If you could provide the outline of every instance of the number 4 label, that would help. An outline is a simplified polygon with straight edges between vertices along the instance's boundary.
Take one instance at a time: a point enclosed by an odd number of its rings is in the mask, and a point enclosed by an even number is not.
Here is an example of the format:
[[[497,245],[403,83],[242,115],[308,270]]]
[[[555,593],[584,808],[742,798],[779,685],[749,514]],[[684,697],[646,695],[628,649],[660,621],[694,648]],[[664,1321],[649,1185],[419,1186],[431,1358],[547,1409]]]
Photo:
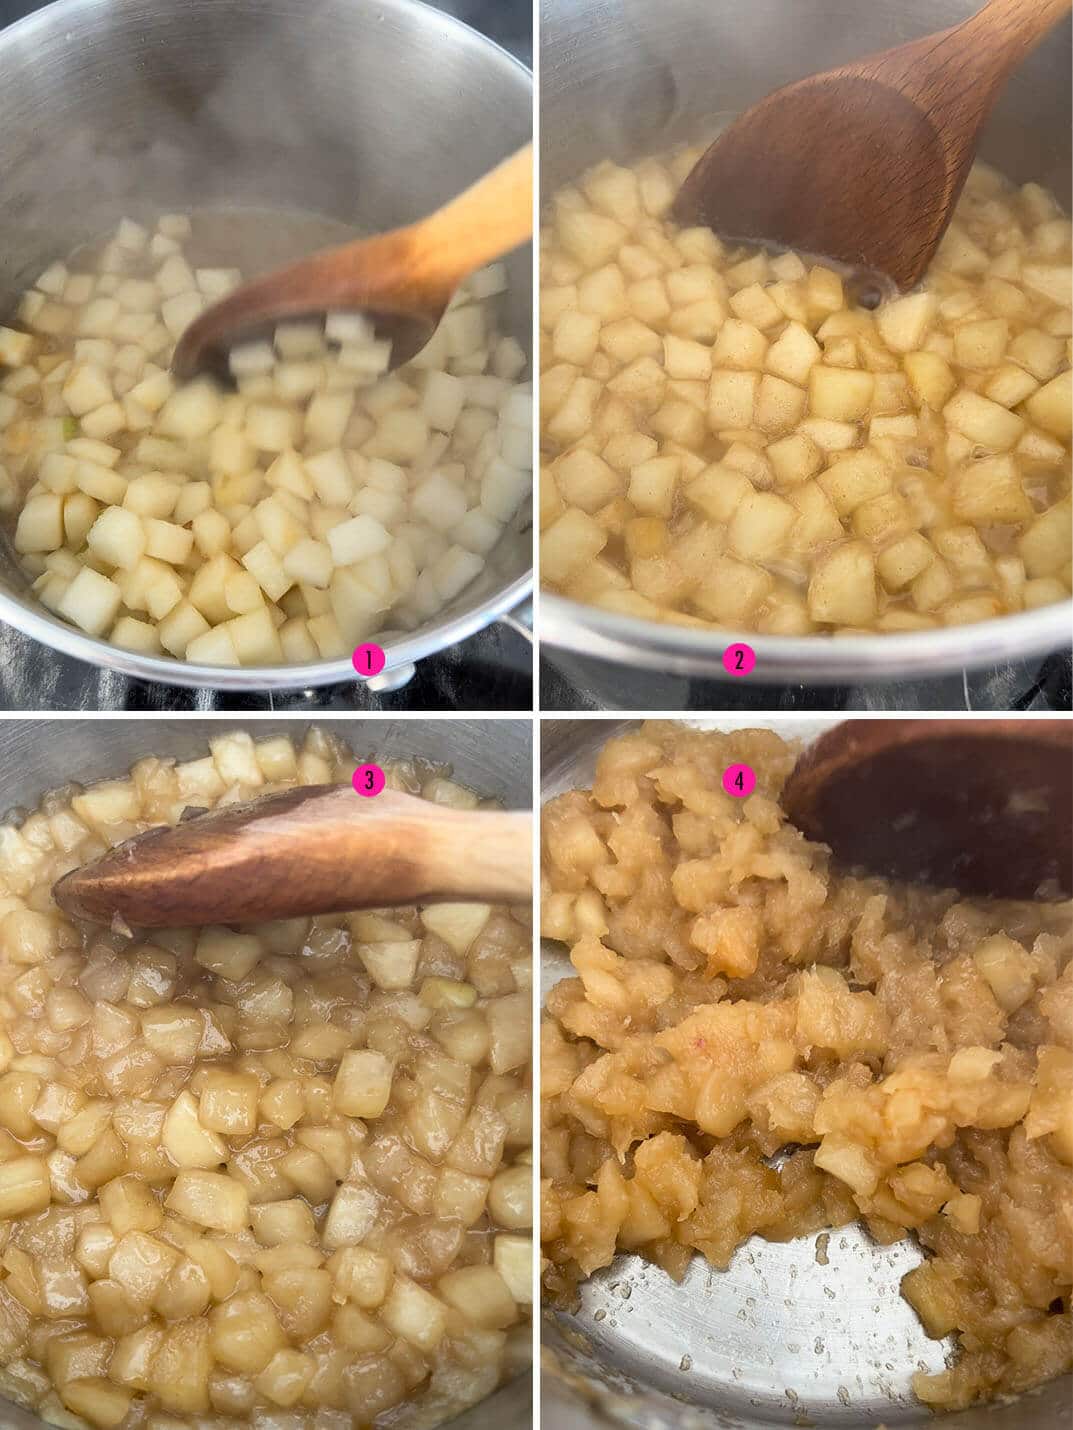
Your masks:
[[[733,797],[742,798],[746,797],[754,791],[756,784],[756,775],[752,768],[745,764],[735,764],[728,767],[725,771],[722,780],[724,791]]]

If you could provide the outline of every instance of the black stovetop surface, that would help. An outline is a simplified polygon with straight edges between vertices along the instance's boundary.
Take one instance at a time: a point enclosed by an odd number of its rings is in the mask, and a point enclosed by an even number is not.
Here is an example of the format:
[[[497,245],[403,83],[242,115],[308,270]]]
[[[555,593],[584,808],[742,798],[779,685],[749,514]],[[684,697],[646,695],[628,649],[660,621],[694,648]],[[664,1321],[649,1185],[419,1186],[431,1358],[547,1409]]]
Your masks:
[[[766,685],[750,681],[710,681],[618,667],[584,657],[544,651],[541,662],[540,703],[541,712],[614,710],[693,711],[745,710],[798,712],[817,711],[985,711],[1068,712],[1072,707],[1073,653],[1066,651],[977,671],[964,671],[942,678],[851,686]]]

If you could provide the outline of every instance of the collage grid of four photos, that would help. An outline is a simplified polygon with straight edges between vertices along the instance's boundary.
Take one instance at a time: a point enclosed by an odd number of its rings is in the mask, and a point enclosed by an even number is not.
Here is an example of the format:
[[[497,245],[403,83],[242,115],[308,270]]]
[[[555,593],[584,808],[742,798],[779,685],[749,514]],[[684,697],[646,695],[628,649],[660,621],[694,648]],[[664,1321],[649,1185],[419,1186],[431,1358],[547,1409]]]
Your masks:
[[[1070,0],[521,0],[0,0],[0,969],[0,1430],[896,1430],[1064,1430],[1073,1424],[1073,233]]]

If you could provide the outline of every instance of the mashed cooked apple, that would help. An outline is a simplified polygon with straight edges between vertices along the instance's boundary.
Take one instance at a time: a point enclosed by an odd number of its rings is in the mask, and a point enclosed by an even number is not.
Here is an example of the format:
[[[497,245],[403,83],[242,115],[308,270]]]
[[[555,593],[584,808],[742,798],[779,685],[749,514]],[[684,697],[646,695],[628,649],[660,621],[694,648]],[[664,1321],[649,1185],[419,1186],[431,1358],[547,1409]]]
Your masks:
[[[789,251],[778,256],[724,243],[705,228],[678,229],[666,216],[679,185],[701,153],[699,148],[629,168],[600,163],[554,197],[541,245],[542,577],[555,590],[608,611],[682,625],[792,635],[858,630],[899,633],[981,620],[1068,599],[1071,585],[1070,420],[1070,224],[1051,196],[1034,183],[1016,189],[984,165],[975,167],[921,290],[864,311],[838,273]]]
[[[778,800],[798,750],[771,732],[707,733],[651,722],[603,748],[592,789],[553,799],[543,813],[543,933],[569,945],[576,974],[551,991],[542,1033],[542,1232],[547,1290],[558,1299],[622,1250],[640,1253],[679,1278],[696,1251],[721,1269],[751,1234],[782,1240],[860,1220],[880,1244],[914,1234],[929,1256],[901,1285],[930,1336],[957,1335],[959,1351],[949,1370],[913,1378],[918,1397],[943,1409],[1034,1386],[1070,1367],[1073,1252],[1073,983],[1069,905],[982,901],[833,871],[825,847],[808,842],[786,819]],[[740,801],[721,789],[724,768],[740,761],[757,771],[756,793]]]
[[[160,930],[135,941],[61,916],[50,896],[54,879],[145,827],[177,821],[188,806],[212,807],[294,785],[348,779],[355,756],[316,732],[302,746],[236,733],[213,738],[207,757],[182,763],[147,756],[124,778],[48,796],[34,814],[0,829],[0,1394],[59,1426],[158,1430],[251,1424],[272,1430],[352,1430],[391,1410],[394,1423],[431,1427],[488,1394],[527,1357],[531,1264],[530,936],[525,912],[461,903],[301,919],[243,928]],[[445,803],[475,808],[478,797],[427,765],[384,761],[389,785]]]

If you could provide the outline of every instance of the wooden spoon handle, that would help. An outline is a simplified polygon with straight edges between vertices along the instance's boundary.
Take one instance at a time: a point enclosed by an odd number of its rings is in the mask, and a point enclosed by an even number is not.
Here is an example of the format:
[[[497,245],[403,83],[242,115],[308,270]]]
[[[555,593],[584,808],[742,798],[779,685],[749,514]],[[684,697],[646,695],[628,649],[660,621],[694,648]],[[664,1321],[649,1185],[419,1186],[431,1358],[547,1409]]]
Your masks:
[[[513,903],[529,901],[532,887],[531,816],[527,813],[455,810],[392,791],[365,800],[347,786],[318,786],[291,790],[141,835],[60,880],[53,891],[57,903],[70,914],[106,924],[118,919],[132,928],[264,922],[277,918],[455,899]]]
[[[890,68],[890,56],[896,53],[902,63],[901,90],[917,97],[934,120],[950,125],[965,121],[964,109],[986,115],[997,97],[999,85],[1073,5],[1073,0],[989,0],[977,12],[959,24],[875,56],[877,77],[889,83],[895,78]],[[861,64],[862,73],[870,69],[870,60]]]
[[[531,239],[533,228],[533,152],[531,143],[522,148],[432,215],[409,227],[409,262],[416,273],[422,273],[431,288],[436,283],[448,294],[470,273]]]
[[[1003,73],[1014,68],[1059,19],[1073,7],[1073,0],[990,0],[958,28],[962,36],[979,35],[968,55],[971,62],[977,47],[990,48]]]

